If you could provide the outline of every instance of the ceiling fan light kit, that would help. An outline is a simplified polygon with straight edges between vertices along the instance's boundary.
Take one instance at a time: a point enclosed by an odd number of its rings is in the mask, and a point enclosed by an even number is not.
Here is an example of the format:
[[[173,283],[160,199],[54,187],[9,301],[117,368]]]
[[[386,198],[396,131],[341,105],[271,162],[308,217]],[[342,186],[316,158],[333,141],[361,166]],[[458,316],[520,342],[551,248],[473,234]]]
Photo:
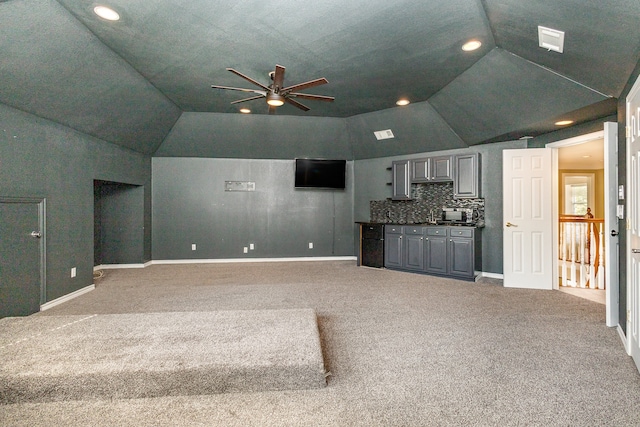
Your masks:
[[[326,78],[320,78],[291,86],[283,87],[284,79],[285,67],[276,64],[275,71],[268,73],[272,83],[267,86],[231,68],[226,69],[262,89],[251,89],[214,85],[210,86],[215,89],[231,90],[254,93],[255,95],[251,97],[231,102],[233,104],[264,98],[269,106],[269,113],[275,113],[275,108],[284,105],[284,103],[288,103],[304,111],[310,111],[309,107],[293,99],[294,98],[332,102],[336,98],[328,96],[309,94],[294,92],[329,83]]]
[[[280,95],[276,93],[269,93],[266,97],[266,102],[271,106],[278,107],[283,105],[285,101],[284,102],[284,98]]]

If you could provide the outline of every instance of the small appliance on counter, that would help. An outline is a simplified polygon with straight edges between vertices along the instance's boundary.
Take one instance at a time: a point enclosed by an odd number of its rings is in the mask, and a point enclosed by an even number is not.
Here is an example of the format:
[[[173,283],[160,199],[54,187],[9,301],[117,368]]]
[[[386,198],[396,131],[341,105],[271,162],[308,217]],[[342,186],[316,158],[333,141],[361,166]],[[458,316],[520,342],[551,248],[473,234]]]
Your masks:
[[[442,210],[441,219],[437,221],[438,224],[447,225],[460,225],[475,226],[478,219],[478,214],[476,210],[472,208],[462,208],[444,207]]]

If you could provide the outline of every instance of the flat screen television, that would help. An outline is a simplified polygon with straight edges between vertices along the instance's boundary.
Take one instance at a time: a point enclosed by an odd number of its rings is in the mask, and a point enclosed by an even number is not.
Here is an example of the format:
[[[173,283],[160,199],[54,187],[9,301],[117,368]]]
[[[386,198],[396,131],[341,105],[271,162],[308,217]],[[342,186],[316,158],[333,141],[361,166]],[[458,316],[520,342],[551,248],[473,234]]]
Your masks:
[[[295,188],[314,188],[337,189],[345,189],[346,164],[346,160],[308,159],[295,159]]]

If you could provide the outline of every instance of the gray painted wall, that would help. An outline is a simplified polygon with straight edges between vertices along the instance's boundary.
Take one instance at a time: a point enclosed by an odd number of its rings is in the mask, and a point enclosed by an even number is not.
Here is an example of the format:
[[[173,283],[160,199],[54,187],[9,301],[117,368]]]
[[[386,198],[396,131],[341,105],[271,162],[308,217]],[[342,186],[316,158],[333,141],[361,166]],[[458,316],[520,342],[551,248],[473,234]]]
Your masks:
[[[93,280],[94,187],[93,180],[97,179],[145,186],[145,191],[150,192],[149,186],[151,170],[150,157],[99,140],[63,126],[0,104],[0,195],[11,197],[46,197],[46,231],[47,255],[46,268],[47,302],[51,300],[92,284]],[[142,243],[146,257],[152,243],[146,240]],[[150,209],[145,211],[143,221],[150,223]],[[77,277],[70,278],[71,267],[77,267]]]
[[[274,159],[321,158],[353,159],[345,119],[333,118],[287,116],[204,113],[184,112],[160,147],[155,153],[153,157],[184,157]]]
[[[353,256],[354,237],[353,232],[353,162],[347,162],[347,188],[343,190],[294,189],[294,160],[211,159],[196,158],[152,158],[153,191],[153,260],[302,257]],[[255,181],[255,192],[225,192],[225,181]],[[252,243],[256,248],[245,254],[242,249]],[[313,249],[308,248],[309,241],[315,245]],[[196,252],[191,249],[191,244],[196,244]]]

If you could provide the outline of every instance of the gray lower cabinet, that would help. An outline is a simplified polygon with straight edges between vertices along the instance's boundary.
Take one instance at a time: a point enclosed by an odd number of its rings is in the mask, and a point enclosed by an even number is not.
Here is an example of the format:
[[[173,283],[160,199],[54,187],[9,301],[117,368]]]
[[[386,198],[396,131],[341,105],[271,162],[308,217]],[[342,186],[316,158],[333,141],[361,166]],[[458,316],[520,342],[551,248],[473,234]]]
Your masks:
[[[385,247],[384,266],[388,268],[403,268],[403,227],[395,225],[385,225],[385,234],[384,241]]]
[[[448,275],[470,278],[474,277],[475,267],[474,229],[464,229],[460,230],[459,227],[452,227],[449,229],[448,254]]]
[[[405,226],[403,235],[404,253],[404,261],[403,266],[408,269],[421,271],[424,270],[424,232],[425,227],[419,226],[417,227]]]
[[[425,269],[427,273],[442,274],[447,274],[447,262],[448,258],[447,243],[447,227],[426,227],[426,262]]]
[[[475,228],[436,226],[410,226],[388,225],[385,228],[385,267],[460,278],[469,280],[474,278],[477,265],[480,260],[479,248],[481,247],[480,237]]]

